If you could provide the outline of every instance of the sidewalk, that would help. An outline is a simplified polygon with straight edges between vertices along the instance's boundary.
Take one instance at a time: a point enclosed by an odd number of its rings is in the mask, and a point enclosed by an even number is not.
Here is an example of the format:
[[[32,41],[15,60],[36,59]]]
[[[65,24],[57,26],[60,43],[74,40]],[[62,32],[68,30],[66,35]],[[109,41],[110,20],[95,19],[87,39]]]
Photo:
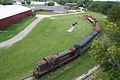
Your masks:
[[[45,16],[43,17],[39,17],[35,20],[22,31],[19,33],[14,37],[10,39],[0,43],[0,48],[10,47],[11,46],[15,43],[21,40],[34,28],[37,24],[39,22],[43,19],[45,18]]]

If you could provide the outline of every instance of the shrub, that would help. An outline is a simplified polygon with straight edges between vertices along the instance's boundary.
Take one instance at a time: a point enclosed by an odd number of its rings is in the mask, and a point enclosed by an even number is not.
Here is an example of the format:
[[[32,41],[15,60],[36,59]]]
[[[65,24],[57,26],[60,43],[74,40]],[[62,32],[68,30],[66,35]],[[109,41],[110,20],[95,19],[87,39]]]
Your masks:
[[[31,3],[31,1],[26,1],[26,2],[29,6]]]
[[[22,1],[21,4],[25,4],[25,1]]]
[[[49,1],[48,6],[54,6],[54,2],[50,2]]]

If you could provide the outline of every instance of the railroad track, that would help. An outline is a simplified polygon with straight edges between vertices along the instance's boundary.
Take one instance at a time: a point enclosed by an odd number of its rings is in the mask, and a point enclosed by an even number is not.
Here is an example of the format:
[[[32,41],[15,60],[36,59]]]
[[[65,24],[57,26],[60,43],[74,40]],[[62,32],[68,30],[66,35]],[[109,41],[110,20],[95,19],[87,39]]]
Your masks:
[[[88,71],[88,72],[83,74],[77,78],[75,79],[78,80],[93,80],[94,78],[94,74],[93,76],[94,72],[95,72],[99,70],[100,69],[100,65],[98,65],[96,66]],[[31,76],[28,76],[24,78],[20,79],[23,80],[34,80],[36,79],[32,76],[34,75],[29,75]]]
[[[88,72],[83,74],[77,78],[75,79],[78,80],[93,80],[94,78],[94,74],[93,76],[94,72],[95,72],[99,70],[100,69],[100,65],[98,65],[96,66],[88,71]]]
[[[36,79],[32,76],[34,75],[30,75],[21,79],[22,80],[34,80]]]

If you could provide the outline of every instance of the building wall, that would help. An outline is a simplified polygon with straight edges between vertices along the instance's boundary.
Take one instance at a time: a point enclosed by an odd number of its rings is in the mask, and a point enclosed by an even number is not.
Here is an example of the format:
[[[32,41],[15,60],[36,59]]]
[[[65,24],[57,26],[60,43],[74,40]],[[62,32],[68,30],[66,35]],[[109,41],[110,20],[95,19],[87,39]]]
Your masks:
[[[19,21],[31,15],[32,13],[32,11],[30,10],[16,15],[15,15],[2,19],[0,19],[0,30],[1,30]]]

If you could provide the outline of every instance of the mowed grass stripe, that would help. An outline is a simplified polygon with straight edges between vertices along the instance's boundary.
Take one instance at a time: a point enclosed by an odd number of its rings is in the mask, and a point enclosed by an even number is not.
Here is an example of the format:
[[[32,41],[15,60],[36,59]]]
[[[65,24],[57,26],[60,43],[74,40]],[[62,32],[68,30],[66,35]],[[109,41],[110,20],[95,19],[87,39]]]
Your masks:
[[[36,66],[35,63],[43,59],[43,57],[48,56],[55,54],[56,54],[74,46],[74,44],[82,39],[91,32],[92,32],[93,28],[94,27],[88,28],[89,25],[84,21],[73,16],[74,15],[69,15],[67,16],[59,16],[54,19],[47,18],[41,21],[33,30],[29,35],[19,42],[15,44],[11,47],[6,49],[0,49],[0,65],[1,63],[0,70],[0,79],[3,80],[17,80],[32,73],[32,69]],[[72,33],[69,33],[66,31],[74,21],[75,23],[77,20],[78,24],[78,25]]]
[[[53,15],[58,14],[60,13],[48,12],[43,12],[37,11],[39,12],[35,12],[35,14],[46,15]]]

